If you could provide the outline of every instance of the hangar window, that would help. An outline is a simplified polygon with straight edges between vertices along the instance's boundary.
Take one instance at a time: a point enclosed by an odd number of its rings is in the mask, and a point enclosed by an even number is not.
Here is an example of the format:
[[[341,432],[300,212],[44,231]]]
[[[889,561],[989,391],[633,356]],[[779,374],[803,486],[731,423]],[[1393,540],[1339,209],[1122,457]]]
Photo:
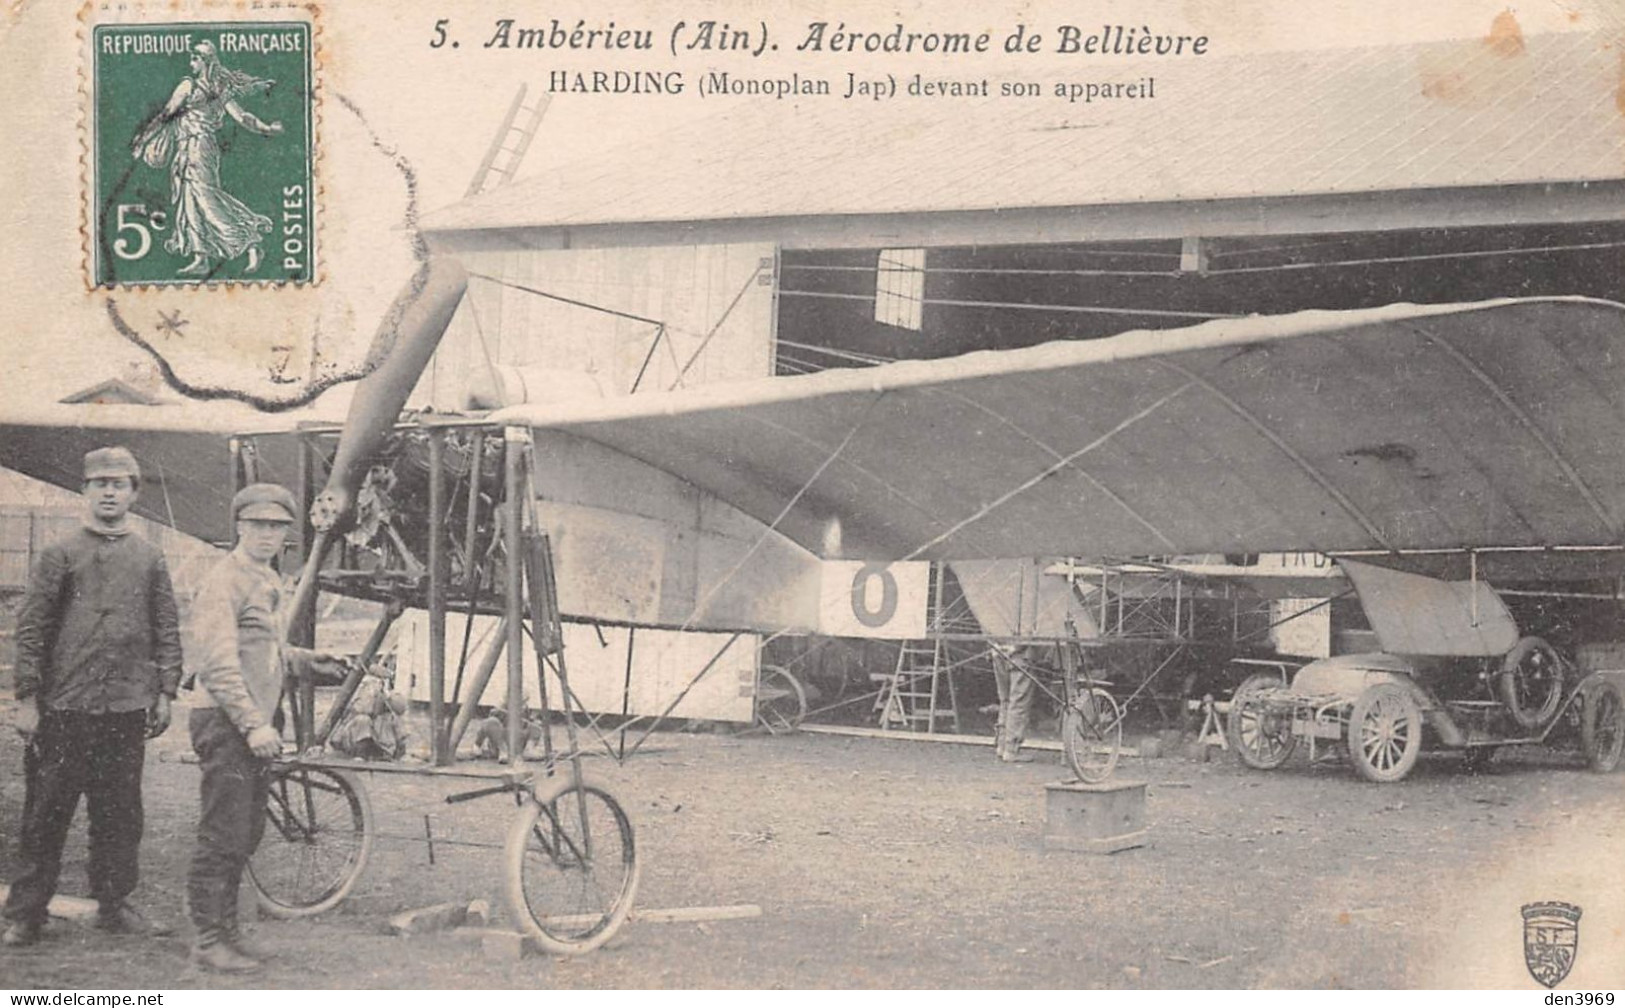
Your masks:
[[[918,331],[922,326],[922,308],[924,296],[925,249],[920,248],[882,250],[878,257],[877,282],[874,319],[880,323]]]

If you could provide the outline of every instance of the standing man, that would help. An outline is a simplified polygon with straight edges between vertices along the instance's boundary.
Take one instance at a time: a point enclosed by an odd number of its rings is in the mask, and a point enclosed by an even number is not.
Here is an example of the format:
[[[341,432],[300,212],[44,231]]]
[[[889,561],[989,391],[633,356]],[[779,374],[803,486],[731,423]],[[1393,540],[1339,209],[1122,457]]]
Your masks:
[[[18,847],[20,867],[5,906],[6,927],[0,942],[13,948],[38,942],[59,877],[64,843],[82,793],[88,798],[90,894],[99,904],[96,926],[112,933],[163,935],[173,930],[146,918],[127,902],[138,882],[140,840],[143,832],[142,779],[145,741],[166,731],[181,672],[181,648],[175,596],[163,554],[130,530],[126,517],[140,490],[140,468],[128,449],[110,446],[85,455],[83,484],[88,512],[81,528],[43,550],[32,573],[17,626],[15,727],[24,738],[25,799]]]
[[[1001,649],[996,652],[994,664],[995,682],[999,698],[999,705],[995,733],[995,753],[1002,762],[1013,763],[1033,762],[1032,755],[1020,753],[1029,721],[1035,684],[1029,666],[1036,656],[1037,647],[1018,647],[1008,654]]]
[[[271,760],[281,752],[281,736],[271,723],[281,695],[288,663],[336,665],[335,660],[283,644],[287,614],[280,610],[289,595],[272,563],[281,554],[298,509],[292,493],[277,484],[257,483],[244,487],[232,500],[237,546],[216,564],[201,583],[194,604],[188,663],[204,696],[190,714],[189,733],[202,767],[200,820],[188,882],[189,912],[197,933],[191,955],[193,962],[214,972],[253,972],[261,966],[240,933],[237,910],[240,879],[263,834]]]

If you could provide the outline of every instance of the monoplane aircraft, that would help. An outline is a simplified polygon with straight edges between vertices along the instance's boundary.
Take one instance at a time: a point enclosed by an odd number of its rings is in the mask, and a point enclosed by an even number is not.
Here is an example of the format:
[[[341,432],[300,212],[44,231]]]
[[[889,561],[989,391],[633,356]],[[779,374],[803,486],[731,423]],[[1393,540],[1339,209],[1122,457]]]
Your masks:
[[[1625,543],[1625,305],[1586,298],[1541,298],[1229,318],[1177,329],[601,400],[532,401],[477,416],[399,414],[463,293],[463,270],[445,258],[424,265],[378,337],[392,351],[358,387],[344,427],[285,430],[195,405],[164,421],[154,407],[5,407],[0,417],[0,464],[69,487],[82,449],[125,442],[157,470],[140,500],[145,514],[216,542],[229,540],[225,500],[243,480],[274,478],[294,483],[311,505],[297,609],[309,613],[318,587],[387,603],[369,652],[405,609],[426,613],[434,762],[443,765],[505,646],[511,751],[518,751],[524,679],[579,711],[561,660],[588,633],[622,627],[627,671],[638,630],[715,635],[710,670],[746,635],[793,633],[867,634],[903,639],[925,635],[925,589],[932,561],[1310,551],[1454,577],[1543,581],[1618,577]],[[549,839],[533,813],[518,837],[520,864],[527,829],[556,868],[589,860]],[[587,946],[607,938],[623,908],[598,914],[561,944]],[[588,799],[578,785],[547,796],[542,814]],[[321,737],[308,695],[299,713],[301,743]],[[476,678],[447,692],[448,663]],[[553,918],[531,906],[532,932],[547,933]],[[488,646],[474,648],[476,619],[488,619]],[[635,865],[616,892],[630,899]],[[625,823],[611,799],[607,821]]]

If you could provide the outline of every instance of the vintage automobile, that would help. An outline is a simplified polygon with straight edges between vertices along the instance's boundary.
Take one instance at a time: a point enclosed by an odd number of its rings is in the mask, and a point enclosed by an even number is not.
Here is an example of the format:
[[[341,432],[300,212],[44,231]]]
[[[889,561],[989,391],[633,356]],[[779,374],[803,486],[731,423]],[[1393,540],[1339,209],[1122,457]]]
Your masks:
[[[1381,783],[1403,780],[1415,766],[1424,746],[1461,751],[1469,769],[1480,767],[1503,745],[1577,745],[1592,768],[1605,773],[1618,766],[1625,743],[1625,669],[1594,666],[1618,649],[1588,648],[1584,664],[1564,655],[1540,637],[1521,635],[1502,598],[1483,581],[1449,582],[1347,561],[1342,562],[1383,650],[1324,658],[1302,667],[1287,683],[1279,673],[1260,673],[1243,680],[1232,697],[1226,727],[1227,742],[1246,766],[1269,770],[1283,765],[1302,739],[1313,757],[1319,747],[1343,751],[1362,778]]]

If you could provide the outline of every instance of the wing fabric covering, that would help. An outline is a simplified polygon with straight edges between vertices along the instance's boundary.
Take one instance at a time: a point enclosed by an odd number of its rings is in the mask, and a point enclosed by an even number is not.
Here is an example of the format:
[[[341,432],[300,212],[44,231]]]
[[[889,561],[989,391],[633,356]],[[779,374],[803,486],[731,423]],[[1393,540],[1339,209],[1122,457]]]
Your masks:
[[[1518,641],[1518,628],[1500,596],[1484,581],[1443,581],[1421,575],[1345,560],[1340,563],[1355,587],[1362,606],[1384,652],[1395,654],[1441,655],[1482,657],[1505,655]]]
[[[143,471],[143,486],[132,510],[141,516],[213,543],[232,541],[229,507],[232,491],[232,470],[228,439],[223,431],[205,429],[185,407],[86,404],[28,409],[13,403],[0,414],[0,466],[69,490],[78,491],[82,485],[82,455],[101,446],[124,445],[134,453]],[[230,417],[240,424],[245,417],[233,412]]]
[[[698,391],[505,410],[496,419],[570,432],[670,472],[750,514],[823,557],[874,560],[1063,556],[1116,557],[1198,552],[1398,550],[1498,546],[1594,546],[1620,543],[1625,504],[1625,305],[1581,298],[1554,298],[1224,319],[1181,330],[1127,333],[1111,338],[710,387]]]

